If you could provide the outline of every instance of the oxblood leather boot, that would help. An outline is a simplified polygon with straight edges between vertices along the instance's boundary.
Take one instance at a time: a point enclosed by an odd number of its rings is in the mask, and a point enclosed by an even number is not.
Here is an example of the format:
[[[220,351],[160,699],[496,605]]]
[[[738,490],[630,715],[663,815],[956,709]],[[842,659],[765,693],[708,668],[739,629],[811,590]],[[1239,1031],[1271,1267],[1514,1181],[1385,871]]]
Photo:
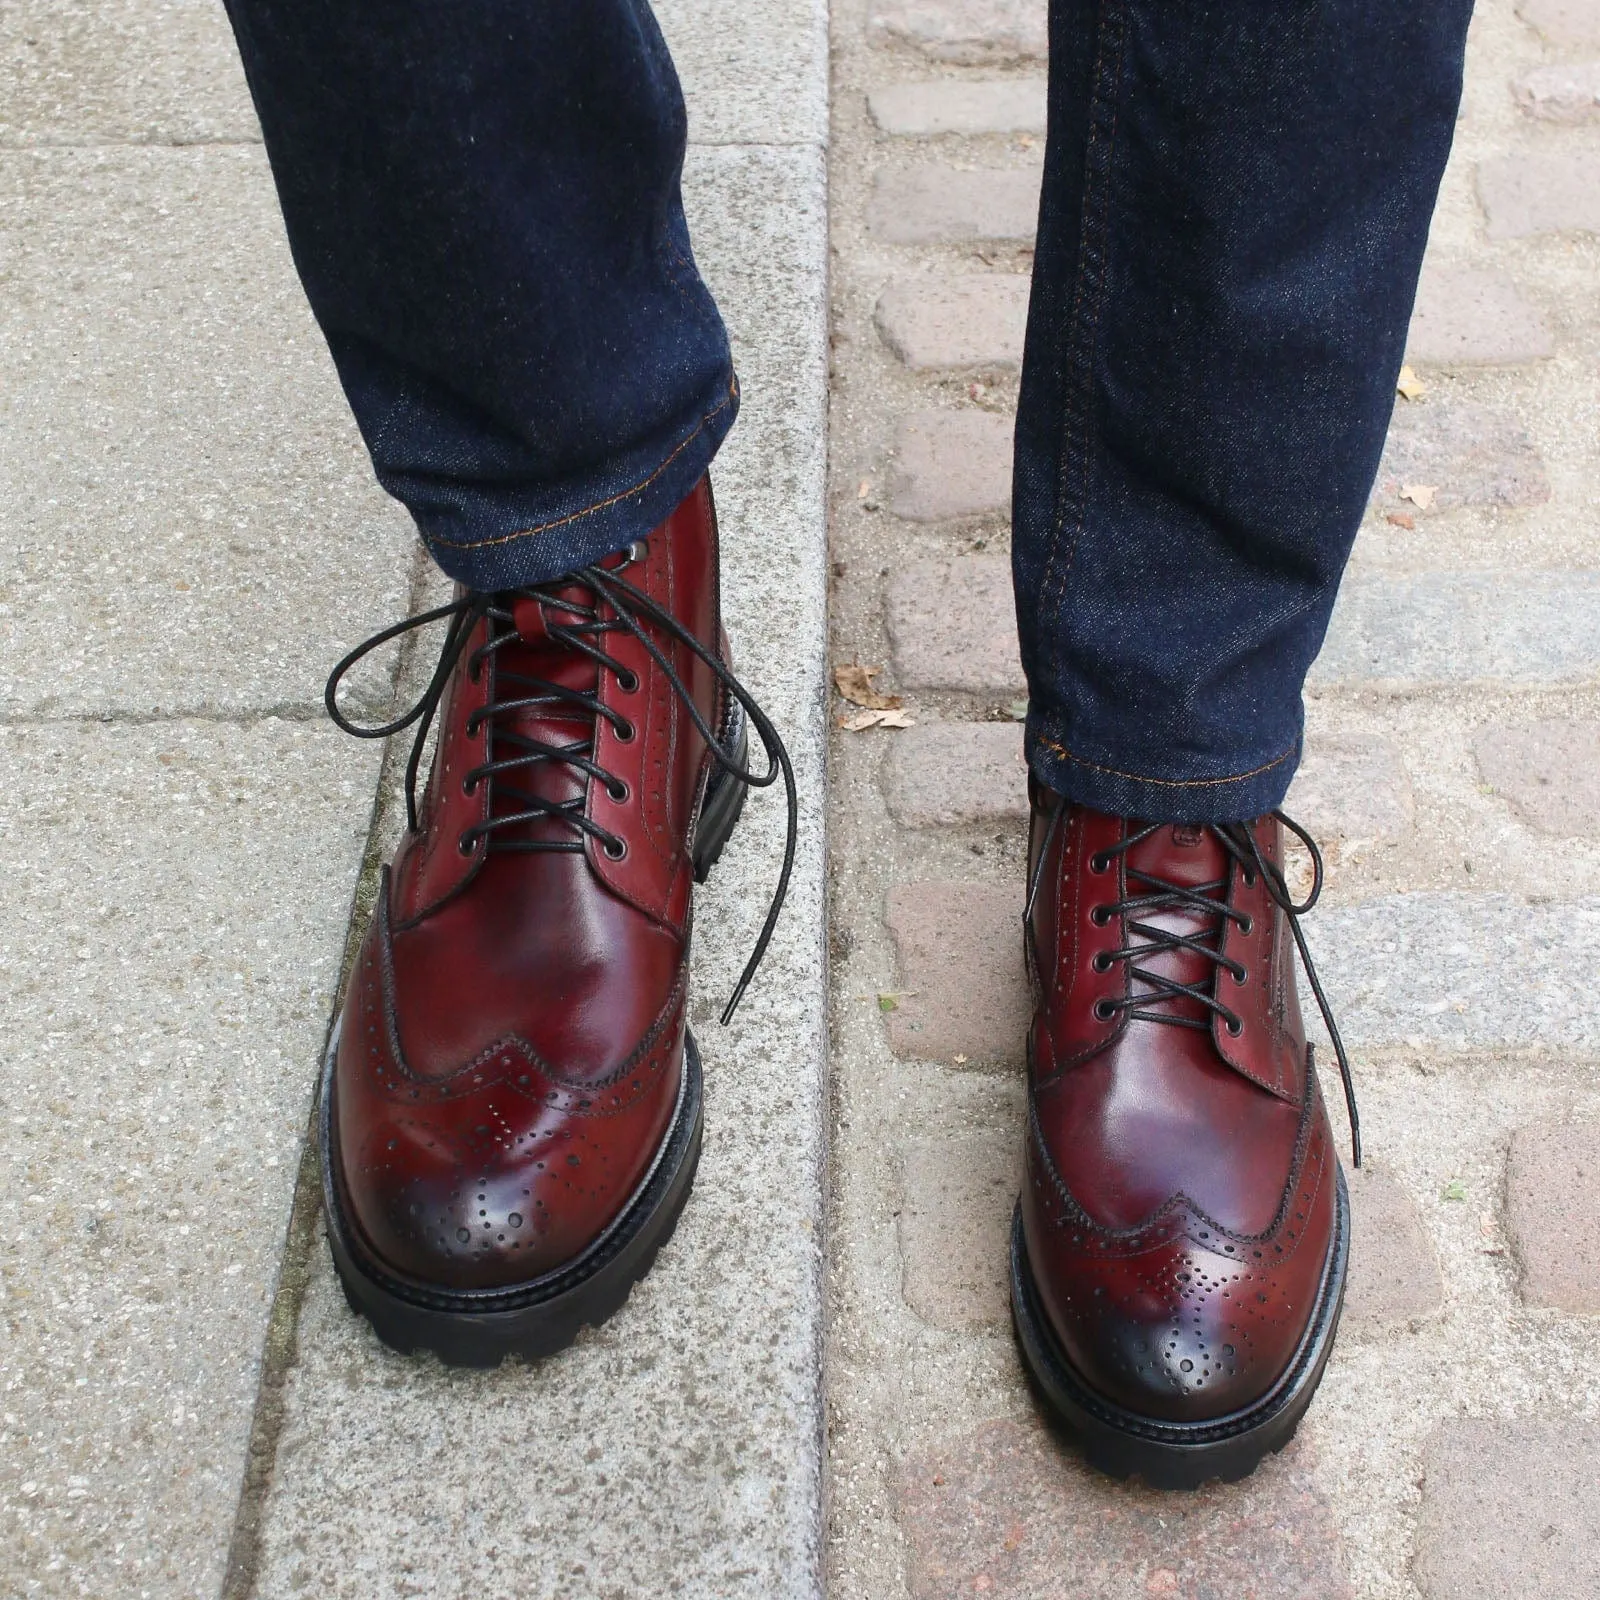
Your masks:
[[[330,679],[328,708],[346,729],[374,737],[420,721],[408,783],[435,712],[440,733],[428,786],[390,868],[350,979],[323,1084],[321,1144],[330,1245],[349,1301],[394,1348],[432,1348],[447,1362],[476,1365],[550,1353],[616,1310],[672,1231],[693,1179],[702,1137],[701,1071],[686,1017],[692,879],[704,877],[733,828],[749,781],[791,780],[780,740],[728,670],[719,607],[717,527],[705,480],[664,523],[630,551],[553,583],[493,595],[461,594],[456,603],[387,630],[350,655]],[[339,677],[375,644],[429,620],[450,622],[434,683],[410,716],[379,730],[352,728],[334,702]],[[775,761],[762,779],[744,771],[747,710]],[[782,894],[782,883],[755,958],[759,960]]]
[[[1304,906],[1296,907],[1283,883],[1280,818],[1216,825],[1148,825],[1073,807],[1035,785],[1025,937],[1037,1004],[1028,1042],[1028,1118],[1023,1188],[1012,1233],[1013,1316],[1026,1363],[1040,1391],[1098,1468],[1162,1487],[1193,1487],[1210,1478],[1237,1479],[1290,1439],[1325,1370],[1343,1301],[1349,1234],[1348,1198],[1300,1015],[1294,969]]]

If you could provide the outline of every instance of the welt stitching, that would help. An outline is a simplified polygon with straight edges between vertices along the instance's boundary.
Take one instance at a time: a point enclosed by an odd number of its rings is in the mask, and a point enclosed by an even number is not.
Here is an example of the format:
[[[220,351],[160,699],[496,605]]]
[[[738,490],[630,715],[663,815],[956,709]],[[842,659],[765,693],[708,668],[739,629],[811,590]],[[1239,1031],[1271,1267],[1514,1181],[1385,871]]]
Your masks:
[[[480,540],[458,541],[430,534],[428,543],[452,549],[472,550],[501,545],[546,533],[580,520],[640,493],[661,476],[678,456],[732,403],[738,392],[736,378],[722,403],[704,415],[696,426],[658,465],[651,473],[628,488],[565,516],[537,526]]]

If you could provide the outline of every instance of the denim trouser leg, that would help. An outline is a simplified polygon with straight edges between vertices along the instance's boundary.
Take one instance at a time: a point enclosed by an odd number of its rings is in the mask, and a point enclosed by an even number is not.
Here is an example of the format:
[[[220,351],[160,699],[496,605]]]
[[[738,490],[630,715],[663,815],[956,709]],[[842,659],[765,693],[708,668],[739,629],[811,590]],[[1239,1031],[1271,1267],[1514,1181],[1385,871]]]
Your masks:
[[[1303,678],[1319,648],[1383,445],[1427,230],[1458,107],[1468,0],[1052,0],[1050,135],[1018,424],[1014,506],[1014,563],[1023,658],[1029,681],[1028,759],[1042,781],[1084,805],[1162,821],[1255,816],[1281,802],[1300,753]]]
[[[673,66],[647,0],[228,0],[299,271],[382,483],[409,508],[444,571],[477,589],[541,581],[621,547],[660,521],[702,475],[738,409],[726,332],[692,260],[679,189],[687,116]]]

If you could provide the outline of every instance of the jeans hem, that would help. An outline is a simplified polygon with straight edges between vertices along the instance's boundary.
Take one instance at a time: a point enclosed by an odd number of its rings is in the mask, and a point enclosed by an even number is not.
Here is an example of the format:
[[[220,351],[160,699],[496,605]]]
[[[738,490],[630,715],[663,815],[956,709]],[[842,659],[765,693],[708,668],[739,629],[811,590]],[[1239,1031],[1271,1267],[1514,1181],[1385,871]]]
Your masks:
[[[722,401],[703,413],[653,464],[629,463],[625,474],[612,470],[577,495],[568,485],[554,492],[545,487],[505,494],[502,505],[487,510],[475,506],[472,521],[475,537],[463,540],[459,516],[436,518],[413,507],[413,515],[429,553],[447,576],[475,590],[498,590],[549,581],[621,549],[658,526],[692,490],[708,468],[738,413],[738,380],[730,375]]]
[[[1040,782],[1075,803],[1111,815],[1135,817],[1154,822],[1214,822],[1252,819],[1281,806],[1299,762],[1301,746],[1299,741],[1283,753],[1244,772],[1213,778],[1167,778],[1134,773],[1078,756],[1053,739],[1030,730],[1027,741],[1028,765]]]

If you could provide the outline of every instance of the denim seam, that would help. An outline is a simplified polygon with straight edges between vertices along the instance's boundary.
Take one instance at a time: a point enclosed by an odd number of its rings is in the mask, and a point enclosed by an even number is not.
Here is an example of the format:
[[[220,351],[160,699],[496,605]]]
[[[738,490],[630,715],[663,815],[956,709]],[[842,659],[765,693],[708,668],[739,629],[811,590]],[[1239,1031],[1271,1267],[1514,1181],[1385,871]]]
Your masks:
[[[737,377],[730,382],[728,394],[722,403],[702,417],[699,422],[647,476],[623,490],[550,522],[511,533],[473,541],[457,541],[430,534],[429,543],[451,549],[472,550],[501,545],[556,530],[636,495],[655,482],[713,421],[732,404],[738,392]]]
[[[1129,772],[1097,763],[1075,754],[1043,734],[1037,736],[1037,742],[1057,754],[1065,760],[1097,772],[1127,780],[1161,787],[1184,788],[1206,788],[1241,782],[1269,771],[1292,758],[1299,747],[1299,741],[1278,756],[1248,771],[1219,777],[1184,780],[1166,779]]]
[[[1093,403],[1094,359],[1109,270],[1108,228],[1112,164],[1120,116],[1120,88],[1128,28],[1124,0],[1103,0],[1100,33],[1088,108],[1083,209],[1072,307],[1062,334],[1064,375],[1074,381],[1063,383],[1062,455],[1058,471],[1053,539],[1040,588],[1041,611],[1060,607],[1087,519],[1093,447]],[[1060,669],[1064,627],[1051,629],[1052,663]],[[1060,560],[1064,538],[1067,545],[1064,564]]]

